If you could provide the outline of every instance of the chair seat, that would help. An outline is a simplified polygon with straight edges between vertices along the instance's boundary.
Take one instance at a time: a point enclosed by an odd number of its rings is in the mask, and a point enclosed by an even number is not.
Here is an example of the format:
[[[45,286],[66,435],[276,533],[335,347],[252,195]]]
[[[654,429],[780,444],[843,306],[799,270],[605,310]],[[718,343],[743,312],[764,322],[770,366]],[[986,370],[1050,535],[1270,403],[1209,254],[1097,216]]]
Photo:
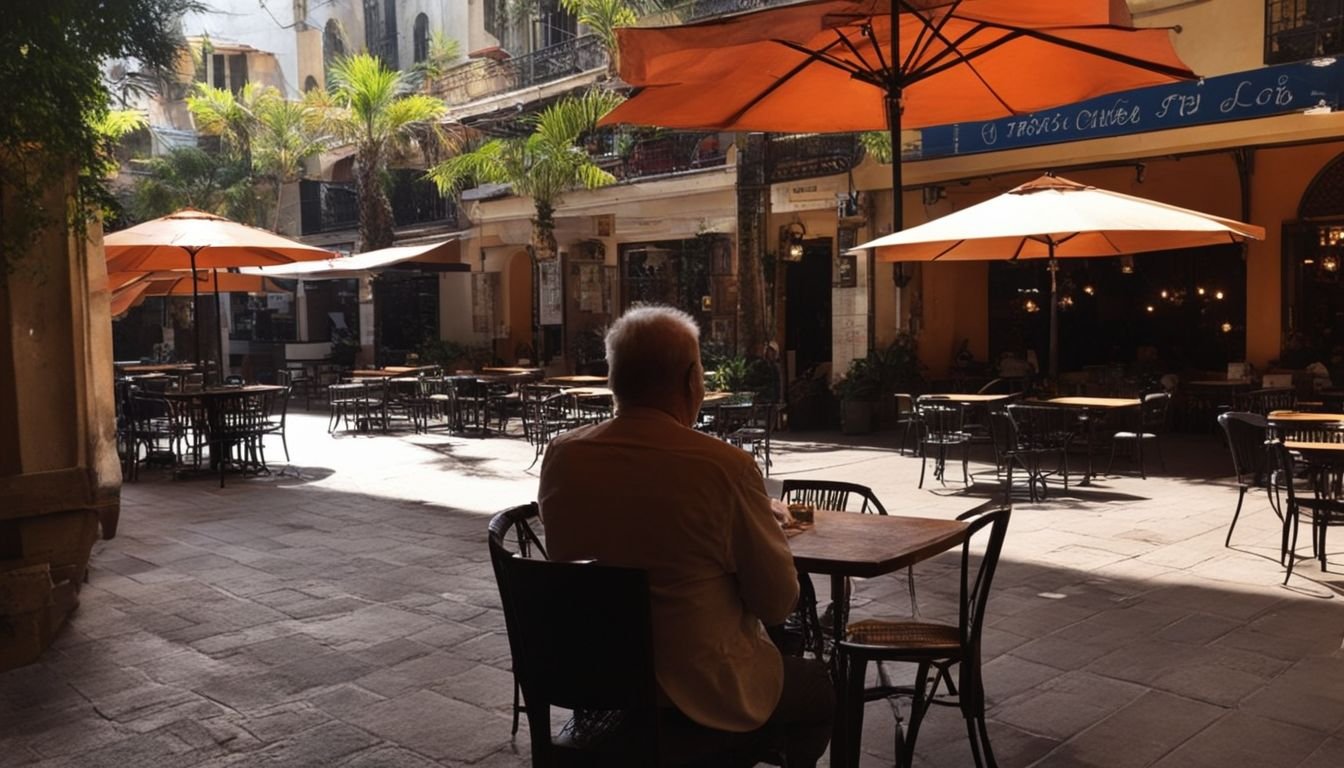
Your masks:
[[[934,623],[868,619],[850,624],[847,629],[848,642],[861,645],[886,646],[917,652],[926,651],[935,653],[946,652],[956,653],[961,646],[958,627]]]

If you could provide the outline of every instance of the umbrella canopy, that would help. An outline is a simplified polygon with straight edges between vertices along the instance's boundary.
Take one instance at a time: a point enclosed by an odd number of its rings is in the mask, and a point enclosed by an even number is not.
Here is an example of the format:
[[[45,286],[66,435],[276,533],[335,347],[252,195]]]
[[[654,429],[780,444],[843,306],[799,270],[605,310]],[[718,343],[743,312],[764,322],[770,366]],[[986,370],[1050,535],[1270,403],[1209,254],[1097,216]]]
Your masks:
[[[167,216],[149,221],[105,236],[104,240],[109,272],[135,272],[182,269],[223,268],[270,265],[331,258],[334,252],[294,241],[267,231],[194,209],[184,209]]]
[[[854,250],[875,249],[879,261],[953,261],[1049,259],[1051,263],[1050,373],[1057,376],[1057,315],[1055,259],[1096,257],[1234,243],[1265,238],[1262,227],[1098,188],[1047,175],[991,199],[912,228],[864,243]]]
[[[336,255],[330,251],[294,241],[264,230],[238,223],[222,217],[189,208],[104,236],[108,273],[187,269],[194,275],[198,269],[212,269],[279,264],[329,258]],[[198,360],[200,356],[199,322],[193,328]],[[223,373],[223,341],[219,345],[220,369]],[[196,281],[191,282],[194,297],[198,296]]]
[[[643,89],[603,118],[603,122],[746,131],[837,132],[911,128],[1024,114],[1113,92],[1194,77],[1174,52],[1166,28],[1133,29],[1125,5],[1107,0],[815,0],[679,26],[617,29],[621,78]],[[893,29],[893,5],[899,22]]]
[[[460,242],[455,238],[449,240],[426,244],[390,247],[344,257],[296,264],[254,268],[243,270],[247,274],[310,280],[355,278],[370,276],[386,268],[409,262],[423,264],[444,265],[460,263]]]
[[[209,273],[198,273],[194,278],[190,272],[115,273],[109,276],[109,282],[117,282],[114,277],[132,275],[139,279],[123,283],[112,290],[111,299],[112,317],[119,317],[148,298],[164,296],[191,296],[198,292],[233,293],[287,293],[291,292],[269,279],[261,276],[213,271]]]

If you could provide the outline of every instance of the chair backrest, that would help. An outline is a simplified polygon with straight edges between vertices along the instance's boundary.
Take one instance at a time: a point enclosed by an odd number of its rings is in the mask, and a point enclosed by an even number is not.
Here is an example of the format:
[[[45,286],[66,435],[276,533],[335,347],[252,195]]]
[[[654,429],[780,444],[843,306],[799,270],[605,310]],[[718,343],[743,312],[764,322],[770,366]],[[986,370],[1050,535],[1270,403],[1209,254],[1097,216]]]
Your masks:
[[[1006,408],[1015,426],[1019,449],[1048,450],[1065,447],[1077,431],[1077,412],[1070,409],[1057,406],[1020,404],[1011,404]]]
[[[1266,415],[1275,410],[1290,410],[1294,407],[1296,392],[1292,387],[1271,387],[1252,391],[1244,395],[1248,410],[1262,415]]]
[[[887,511],[880,501],[868,486],[848,482],[798,479],[787,479],[783,481],[780,499],[786,502],[798,502],[809,503],[821,509],[834,510],[848,510],[851,495],[856,497],[862,502],[857,512],[887,515]]]
[[[1002,467],[1006,458],[1018,449],[1018,440],[1017,429],[1012,417],[1007,410],[992,410],[989,414],[989,428],[991,440],[996,456],[996,464]]]
[[[983,686],[979,683],[980,665],[978,661],[986,608],[1012,510],[1003,508],[985,512],[985,504],[959,517],[970,521],[966,541],[962,548],[959,622],[960,638],[966,657],[973,662],[959,665],[962,696],[983,696]],[[977,563],[972,563],[972,542],[987,528],[988,536],[984,550]]]
[[[1161,432],[1166,425],[1171,395],[1165,392],[1153,392],[1143,396],[1141,404],[1141,421],[1143,429],[1152,432]]]
[[[940,439],[961,434],[964,423],[964,409],[960,404],[943,399],[921,397],[916,403],[916,410],[926,438]]]
[[[1217,419],[1225,434],[1231,454],[1235,472],[1239,483],[1261,484],[1266,464],[1266,453],[1267,423],[1265,418],[1259,414],[1244,412],[1226,412],[1219,415]]]
[[[554,706],[573,710],[622,711],[622,733],[632,738],[622,740],[632,751],[631,755],[615,757],[612,765],[655,765],[658,751],[657,724],[657,687],[655,683],[648,579],[645,571],[586,563],[558,562],[524,557],[507,549],[508,536],[540,546],[527,522],[537,517],[536,503],[498,512],[489,524],[489,545],[504,612],[514,669],[525,699],[534,765],[550,765],[557,748],[552,742],[550,709]]]
[[[915,401],[913,396],[908,393],[896,393],[894,396],[895,400],[896,414],[898,417],[903,416],[907,416],[913,413],[915,409]]]

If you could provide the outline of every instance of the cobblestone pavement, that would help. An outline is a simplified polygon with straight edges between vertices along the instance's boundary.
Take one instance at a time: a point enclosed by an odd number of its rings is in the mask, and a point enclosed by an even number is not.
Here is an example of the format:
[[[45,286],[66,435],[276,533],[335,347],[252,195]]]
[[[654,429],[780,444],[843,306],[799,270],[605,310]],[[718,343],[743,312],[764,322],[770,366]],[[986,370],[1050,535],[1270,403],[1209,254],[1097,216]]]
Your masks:
[[[536,479],[531,450],[521,439],[443,436],[327,436],[323,414],[291,415],[290,448],[296,464],[282,476],[231,480],[222,491],[212,479],[171,480],[150,469],[125,490],[120,534],[97,545],[81,607],[41,662],[0,675],[0,765],[77,766],[526,766],[526,739],[509,740],[510,679],[507,644],[483,534],[489,512],[534,498]],[[1285,588],[1276,558],[1279,526],[1261,494],[1250,496],[1230,549],[1222,544],[1235,499],[1224,449],[1215,439],[1174,436],[1166,445],[1170,474],[1144,479],[1116,476],[1015,509],[989,612],[985,670],[992,743],[1002,766],[1293,766],[1327,768],[1344,765],[1344,614],[1339,597],[1344,579],[1307,561]],[[892,512],[950,517],[982,500],[936,484],[917,491],[919,461],[894,454],[890,434],[864,441],[807,433],[777,439],[771,487],[787,476],[841,479],[871,484]],[[957,711],[932,710],[919,739],[919,766],[965,766],[971,760]],[[945,556],[915,567],[920,607],[926,616],[947,616],[955,590],[956,556]],[[855,615],[909,612],[903,575],[863,581],[856,590]],[[868,705],[863,744],[865,765],[890,765],[894,731],[888,703]],[[1344,562],[1344,545],[1332,541],[1333,557]]]

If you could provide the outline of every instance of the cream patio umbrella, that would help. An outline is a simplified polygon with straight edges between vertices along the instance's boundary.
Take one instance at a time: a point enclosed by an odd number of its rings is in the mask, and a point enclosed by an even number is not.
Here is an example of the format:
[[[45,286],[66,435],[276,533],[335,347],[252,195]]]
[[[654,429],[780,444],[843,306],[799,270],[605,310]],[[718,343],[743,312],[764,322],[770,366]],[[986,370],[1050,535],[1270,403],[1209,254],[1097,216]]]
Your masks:
[[[272,265],[331,258],[336,254],[330,251],[294,241],[268,231],[238,223],[222,217],[189,208],[105,236],[104,242],[109,272],[149,272],[163,270],[189,270],[194,277],[199,270]],[[199,293],[196,280],[192,280],[194,317],[199,317]],[[193,324],[198,362],[201,358],[199,322]],[[221,375],[223,375],[223,345],[219,350]]]
[[[1050,376],[1054,380],[1058,375],[1057,280],[1057,259],[1114,256],[1144,252],[1233,243],[1265,238],[1262,227],[1090,186],[1048,174],[991,199],[926,223],[858,245],[854,250],[874,249],[878,260],[896,262],[969,261],[1049,259],[1051,280],[1050,315]]]

